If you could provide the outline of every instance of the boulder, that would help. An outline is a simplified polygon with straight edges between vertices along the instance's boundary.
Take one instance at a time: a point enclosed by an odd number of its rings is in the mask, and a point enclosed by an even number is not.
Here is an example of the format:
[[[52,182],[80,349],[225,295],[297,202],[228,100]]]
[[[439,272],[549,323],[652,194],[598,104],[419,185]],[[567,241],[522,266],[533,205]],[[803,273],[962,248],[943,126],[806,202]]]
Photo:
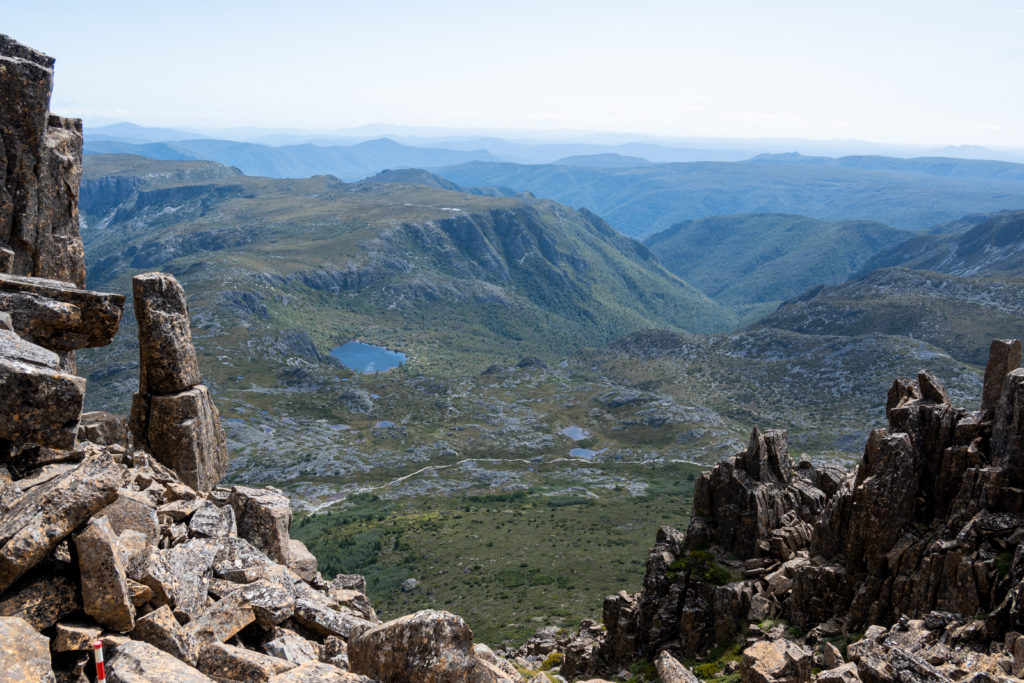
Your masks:
[[[189,535],[194,538],[224,538],[237,536],[237,528],[233,508],[226,506],[220,507],[209,501],[202,501],[196,508],[188,524]]]
[[[140,394],[172,394],[185,391],[199,384],[201,379],[195,352],[192,344],[187,305],[184,290],[174,277],[165,273],[148,273],[133,277],[133,297],[138,330],[140,353]]]
[[[28,622],[34,629],[41,631],[54,625],[60,620],[81,609],[78,586],[70,578],[60,575],[43,576],[17,586],[6,593],[0,604],[0,616],[21,618]]]
[[[145,642],[191,665],[196,665],[199,649],[199,642],[181,626],[168,606],[165,605],[137,619],[134,628],[129,635],[132,639]]]
[[[374,683],[376,682],[364,676],[342,670],[329,664],[318,662],[307,662],[287,672],[278,675],[270,679],[270,683]]]
[[[446,612],[431,610],[424,610],[379,625],[349,640],[349,659],[352,671],[365,675],[382,683],[401,683],[407,681],[417,681],[421,683],[439,683],[451,681],[482,681],[499,680],[474,656],[472,631],[460,617]]]
[[[316,601],[307,599],[296,599],[295,604],[293,618],[295,622],[316,633],[326,636],[337,636],[350,641],[352,637],[373,628],[374,624],[362,618],[349,613],[336,610]]]
[[[700,679],[697,677],[677,660],[667,651],[662,651],[655,660],[654,664],[660,678],[661,683],[699,683]]]
[[[219,680],[244,681],[250,683],[264,683],[276,675],[290,670],[296,667],[295,663],[243,648],[221,643],[214,643],[203,647],[198,660],[198,669],[204,673]]]
[[[757,642],[744,650],[740,667],[741,676],[743,683],[808,683],[811,679],[812,656],[792,642],[780,638],[775,640]]]
[[[304,580],[308,582],[314,581],[317,574],[317,560],[309,551],[303,542],[296,539],[291,539],[288,544],[288,555],[289,559],[287,566],[294,571]]]
[[[109,505],[103,509],[101,513],[108,521],[115,534],[119,536],[126,530],[133,530],[143,534],[151,544],[156,545],[160,539],[160,529],[155,507],[150,499],[141,493],[127,489],[121,488],[118,492],[117,498]]]
[[[153,646],[140,641],[131,640],[118,645],[106,663],[107,679],[108,683],[213,683],[213,679],[208,677],[193,667],[160,650]]]
[[[9,512],[0,519],[0,594],[8,588],[13,582],[47,555],[69,534],[92,515],[115,499],[125,468],[106,454],[89,457],[73,470],[33,489],[20,499]]]
[[[101,628],[93,625],[85,624],[57,623],[52,646],[53,652],[59,652],[92,651],[94,642],[99,638],[102,632]]]
[[[99,517],[91,521],[82,532],[75,535],[75,544],[78,554],[84,611],[101,624],[114,631],[129,632],[134,626],[135,611],[125,572],[117,546],[117,538],[106,517]]]
[[[0,617],[0,641],[3,645],[0,649],[0,669],[4,680],[28,683],[55,683],[56,679],[51,664],[49,639],[35,631],[29,623],[17,617]],[[0,67],[4,63],[0,58]]]
[[[829,669],[818,674],[816,679],[817,683],[860,683],[862,679],[859,677],[857,664],[847,663],[834,668]]]
[[[245,627],[256,620],[255,614],[252,607],[239,590],[220,599],[200,615],[188,623],[184,630],[201,644],[217,642],[225,642]]]
[[[59,359],[55,354],[20,338],[12,331],[0,330],[0,413],[6,417],[0,421],[0,438],[19,443],[27,442],[64,450],[74,447],[79,418],[84,400],[85,380],[62,372],[59,368]]]
[[[227,467],[226,443],[218,412],[206,386],[198,385],[174,394],[146,396],[140,392],[133,398],[131,426],[133,436],[137,442],[145,444],[160,463],[176,472],[185,484],[198,491],[208,491],[223,478]]]
[[[306,662],[318,662],[318,656],[313,643],[293,632],[280,628],[281,633],[263,643],[263,649],[267,654],[297,664],[302,664]]]
[[[290,502],[286,496],[274,490],[235,486],[232,490],[229,502],[234,510],[239,536],[247,540],[256,548],[278,563],[287,564],[290,558],[291,547],[289,533],[292,517]]]
[[[102,411],[94,411],[81,414],[78,433],[79,440],[87,441],[101,445],[119,445],[127,448],[129,444],[129,435],[127,418],[123,415]]]
[[[83,348],[105,346],[111,342],[118,329],[125,299],[123,295],[91,291],[57,280],[0,274],[0,309],[10,313],[15,331],[25,339],[55,352],[66,352]]]

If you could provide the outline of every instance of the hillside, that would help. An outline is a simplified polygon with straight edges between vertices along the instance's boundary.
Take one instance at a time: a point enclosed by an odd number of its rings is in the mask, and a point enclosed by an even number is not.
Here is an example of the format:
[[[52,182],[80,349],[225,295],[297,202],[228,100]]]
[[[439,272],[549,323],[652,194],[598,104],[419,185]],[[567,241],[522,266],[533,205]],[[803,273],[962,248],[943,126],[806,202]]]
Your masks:
[[[732,305],[777,302],[794,296],[816,284],[836,284],[845,281],[879,251],[908,238],[911,234],[882,224],[868,221],[825,222],[801,216],[781,214],[750,214],[714,217],[683,222],[644,240],[666,268],[720,302]]]
[[[603,168],[557,165],[471,162],[435,171],[461,186],[504,186],[518,192],[526,191],[576,207],[585,206],[603,217],[622,233],[642,239],[682,221],[718,215],[757,213],[799,214],[825,221],[872,220],[905,230],[918,230],[957,219],[968,213],[1014,209],[1024,206],[1024,164],[953,159],[892,159],[885,157],[806,157],[799,155],[767,155],[747,161],[651,164],[632,168]]]
[[[1024,289],[1019,281],[964,277],[898,268],[875,270],[857,279],[839,285],[816,287],[785,303],[774,313],[759,321],[754,327],[785,329],[812,335],[860,335],[871,333],[899,335],[925,341],[943,349],[956,358],[975,364],[984,364],[991,338],[1024,335]]]
[[[966,217],[960,222],[961,230],[953,232],[951,228],[943,234],[921,235],[878,253],[863,266],[864,271],[894,266],[932,271],[961,276],[1024,278],[1024,211],[1008,211],[992,215]]]
[[[295,181],[242,176],[221,168],[226,177],[195,182],[173,175],[183,165],[138,164],[137,187],[125,198],[106,187],[114,176],[124,183],[126,174],[111,175],[109,166],[118,159],[86,156],[83,193],[91,281],[106,287],[144,269],[165,269],[204,284],[192,287],[200,301],[208,296],[222,303],[244,299],[267,311],[265,325],[284,329],[302,328],[324,351],[356,335],[399,346],[421,362],[437,364],[439,354],[487,353],[488,360],[504,354],[553,356],[576,347],[600,345],[632,330],[659,326],[696,331],[722,329],[732,323],[727,311],[664,270],[645,247],[614,232],[594,214],[576,212],[542,199],[481,197],[422,185],[366,182],[349,185],[327,176]],[[103,216],[89,212],[121,201]]]

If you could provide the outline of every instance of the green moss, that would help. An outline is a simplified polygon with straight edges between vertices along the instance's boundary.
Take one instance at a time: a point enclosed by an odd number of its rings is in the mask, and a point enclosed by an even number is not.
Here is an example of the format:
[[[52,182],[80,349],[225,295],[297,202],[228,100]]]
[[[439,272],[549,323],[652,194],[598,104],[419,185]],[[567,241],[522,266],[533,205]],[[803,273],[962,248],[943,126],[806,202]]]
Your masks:
[[[665,577],[671,581],[675,579],[680,572],[685,572],[706,583],[719,586],[729,584],[733,579],[732,574],[725,568],[718,564],[713,555],[709,551],[697,549],[671,563]]]

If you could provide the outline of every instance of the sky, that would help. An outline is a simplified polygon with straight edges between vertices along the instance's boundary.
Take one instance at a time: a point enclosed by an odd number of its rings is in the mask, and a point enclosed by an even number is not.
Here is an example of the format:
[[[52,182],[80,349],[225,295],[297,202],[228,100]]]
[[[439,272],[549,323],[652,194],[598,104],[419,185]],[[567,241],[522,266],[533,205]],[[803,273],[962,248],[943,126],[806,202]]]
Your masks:
[[[448,128],[603,131],[670,137],[857,139],[891,143],[1024,147],[1024,0],[923,1],[737,0],[649,2],[645,0],[388,1],[281,2],[245,1],[108,2],[0,0],[0,31],[57,59],[52,110],[83,117],[89,126],[128,120],[141,125],[198,128],[246,126],[330,130],[380,123]]]

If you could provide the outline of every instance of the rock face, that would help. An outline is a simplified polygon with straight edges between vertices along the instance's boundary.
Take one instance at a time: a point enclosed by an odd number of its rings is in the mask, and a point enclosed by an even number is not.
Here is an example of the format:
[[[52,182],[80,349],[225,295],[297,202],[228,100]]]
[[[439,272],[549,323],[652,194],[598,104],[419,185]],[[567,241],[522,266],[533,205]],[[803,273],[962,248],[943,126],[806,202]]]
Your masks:
[[[81,176],[82,128],[80,119],[67,119],[49,114],[49,104],[53,80],[53,59],[0,33],[0,133],[0,248],[9,253],[6,273],[66,281],[80,287],[85,285],[84,254],[80,237],[77,200]]]
[[[186,484],[201,491],[208,491],[223,478],[227,467],[226,443],[218,412],[206,387],[201,384],[195,352],[192,345],[187,306],[182,288],[172,276],[161,273],[150,273],[133,277],[133,291],[140,346],[140,389],[133,399],[130,427],[136,443],[148,447],[160,462],[177,472]]]
[[[754,430],[747,449],[699,478],[688,533],[662,528],[649,555],[642,591],[607,597],[604,608],[605,633],[580,633],[560,648],[566,654],[562,670],[577,675],[619,670],[637,659],[665,651],[689,657],[729,643],[747,642],[741,672],[744,681],[810,681],[811,656],[779,632],[752,627],[743,633],[744,624],[786,620],[802,630],[805,646],[820,647],[822,639],[867,629],[864,641],[850,646],[852,664],[844,663],[835,648],[821,655],[830,666],[820,680],[952,680],[990,665],[996,679],[1013,669],[1010,637],[1024,630],[1024,382],[1019,341],[995,341],[987,370],[981,412],[955,408],[938,379],[924,370],[915,379],[897,378],[887,396],[888,428],[872,431],[859,466],[852,472],[790,461],[783,432]],[[913,654],[924,643],[935,644],[928,658]],[[988,645],[1007,641],[1002,654]],[[911,648],[907,632],[922,640]]]

